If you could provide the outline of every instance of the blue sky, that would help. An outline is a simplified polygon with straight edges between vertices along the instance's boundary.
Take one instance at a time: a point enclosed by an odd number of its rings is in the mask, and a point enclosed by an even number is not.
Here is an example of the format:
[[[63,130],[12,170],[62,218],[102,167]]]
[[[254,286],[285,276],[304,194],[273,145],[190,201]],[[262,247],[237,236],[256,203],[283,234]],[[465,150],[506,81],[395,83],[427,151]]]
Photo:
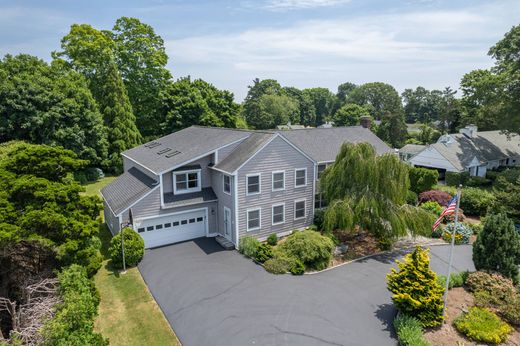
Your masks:
[[[246,94],[248,86],[254,78],[275,78],[282,84],[301,88],[321,86],[335,91],[338,84],[348,81],[358,83],[381,81],[392,84],[400,91],[420,85],[429,88],[457,87],[463,74],[477,68],[488,68],[493,62],[486,54],[490,46],[500,39],[512,26],[520,24],[520,0],[482,1],[406,0],[401,1],[365,0],[276,0],[134,1],[93,0],[89,1],[0,1],[0,55],[27,53],[49,60],[51,51],[58,50],[60,40],[68,31],[71,23],[88,23],[100,29],[110,29],[119,16],[134,16],[153,26],[158,34],[164,38],[169,60],[168,67],[176,78],[187,75],[207,80],[220,88],[231,90],[240,102]]]

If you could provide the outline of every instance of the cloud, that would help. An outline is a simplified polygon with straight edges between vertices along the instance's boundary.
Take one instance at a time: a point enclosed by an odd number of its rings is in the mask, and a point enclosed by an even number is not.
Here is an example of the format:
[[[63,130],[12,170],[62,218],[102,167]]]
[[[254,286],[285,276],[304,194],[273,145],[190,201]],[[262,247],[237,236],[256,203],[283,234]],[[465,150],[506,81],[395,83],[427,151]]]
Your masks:
[[[421,85],[440,88],[447,85],[456,87],[463,74],[475,68],[490,67],[491,61],[486,54],[489,47],[501,37],[515,22],[514,9],[500,6],[482,6],[468,9],[419,11],[406,13],[385,14],[345,19],[329,19],[301,21],[286,27],[260,27],[234,33],[207,35],[167,41],[167,50],[179,72],[191,72],[189,66],[195,66],[215,80],[222,80],[225,75],[241,75],[248,81],[255,77],[267,76],[287,80],[295,85],[327,85],[334,89],[338,82],[349,80],[360,82],[379,80],[391,82],[400,88]],[[245,88],[240,89],[233,87],[239,97],[243,97]]]
[[[343,4],[350,2],[350,0],[269,0],[261,7],[268,10],[279,11],[284,11],[298,9],[307,9],[321,7],[328,7]]]

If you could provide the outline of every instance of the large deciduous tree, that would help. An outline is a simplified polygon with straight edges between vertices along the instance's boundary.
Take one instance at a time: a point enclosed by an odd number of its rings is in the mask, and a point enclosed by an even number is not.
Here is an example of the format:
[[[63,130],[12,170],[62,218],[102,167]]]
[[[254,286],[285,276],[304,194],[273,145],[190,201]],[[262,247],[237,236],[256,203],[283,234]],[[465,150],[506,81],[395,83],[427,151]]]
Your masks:
[[[337,106],[337,101],[336,97],[329,89],[325,88],[309,88],[303,90],[304,95],[308,96],[314,106],[316,114],[315,126],[321,125],[330,119],[330,118],[335,111]]]
[[[377,156],[374,148],[368,143],[351,144],[345,143],[336,158],[335,163],[326,170],[320,179],[320,188],[330,205],[325,212],[324,229],[328,232],[339,229],[354,231],[357,225],[371,232],[376,236],[384,247],[389,247],[398,237],[410,234],[417,235],[428,235],[431,231],[431,217],[428,213],[405,203],[410,184],[408,174],[408,166],[400,161],[396,155],[388,154]]]
[[[372,116],[378,120],[380,120],[387,114],[396,114],[402,116],[404,112],[400,96],[396,90],[391,85],[380,82],[375,82],[371,83],[367,83],[357,87],[352,90],[347,98],[347,103],[354,103],[362,106],[366,106]]]
[[[103,120],[85,79],[81,74],[66,68],[57,62],[50,65],[35,57],[27,55],[12,56],[8,55],[0,61],[0,141],[23,140],[38,144],[59,145],[71,150],[78,154],[80,158],[89,160],[91,165],[102,165],[107,156],[108,142]]]
[[[334,121],[334,126],[351,126],[358,125],[362,116],[370,116],[370,114],[364,106],[360,106],[356,104],[346,104],[338,109],[333,116],[332,120]]]
[[[287,96],[298,102],[300,115],[298,123],[302,125],[309,126],[315,126],[316,120],[316,111],[313,102],[308,94],[303,92],[303,91],[294,87],[283,87],[284,90]]]
[[[377,135],[386,142],[395,148],[399,148],[403,146],[403,144],[406,139],[408,133],[406,124],[402,115],[397,113],[388,113],[383,116],[380,125],[377,130]]]

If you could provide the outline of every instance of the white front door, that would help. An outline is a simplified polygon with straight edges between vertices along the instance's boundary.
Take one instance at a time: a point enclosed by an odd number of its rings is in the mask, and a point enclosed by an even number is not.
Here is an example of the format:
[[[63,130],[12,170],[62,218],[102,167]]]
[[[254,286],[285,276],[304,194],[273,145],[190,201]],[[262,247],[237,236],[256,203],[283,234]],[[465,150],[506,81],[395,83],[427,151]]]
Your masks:
[[[225,207],[224,208],[224,235],[227,239],[231,241],[231,211],[229,208]]]

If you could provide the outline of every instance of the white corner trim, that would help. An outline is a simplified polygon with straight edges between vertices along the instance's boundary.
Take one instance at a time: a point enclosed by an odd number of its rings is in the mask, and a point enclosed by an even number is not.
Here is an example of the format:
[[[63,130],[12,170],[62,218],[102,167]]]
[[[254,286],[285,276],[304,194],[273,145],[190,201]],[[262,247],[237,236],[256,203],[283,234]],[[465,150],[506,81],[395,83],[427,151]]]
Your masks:
[[[235,220],[234,224],[235,236],[235,248],[237,248],[238,250],[239,242],[239,227],[238,214],[239,210],[238,199],[238,182],[237,175],[233,175],[234,191],[234,216]]]
[[[249,173],[251,174],[246,174],[245,180],[245,184],[246,196],[252,196],[256,195],[261,194],[262,187],[261,180],[261,173]],[[258,180],[259,190],[258,192],[250,193],[248,191],[248,178],[251,177],[255,177],[253,176],[258,176],[259,178]]]
[[[159,175],[160,179],[160,200],[161,208],[165,207],[164,206],[164,196],[163,179],[163,174],[161,174]]]
[[[261,229],[262,210],[261,207],[256,207],[254,208],[250,208],[246,210],[246,228],[247,232],[259,230]],[[253,212],[251,211],[259,211],[259,226],[254,228],[249,228],[249,212]]]
[[[305,167],[303,168],[295,168],[294,173],[294,188],[299,188],[307,186],[308,182],[307,172],[307,168]],[[297,172],[302,170],[305,171],[305,184],[301,185],[298,185],[296,184],[297,180]]]
[[[316,162],[314,165],[314,176],[312,180],[312,189],[313,187],[312,196],[312,204],[310,209],[312,214],[311,213],[312,220],[314,220],[315,210],[315,204],[316,188],[316,184],[318,183],[317,179],[318,169],[318,165]]]
[[[271,224],[272,226],[284,224],[286,219],[285,215],[286,213],[285,203],[276,203],[271,206]],[[283,214],[282,212],[283,220],[280,222],[274,222],[274,208],[281,206],[283,207]]]
[[[305,198],[301,198],[301,199],[294,200],[294,212],[293,214],[294,220],[300,220],[305,218],[307,214],[307,201]],[[296,217],[296,203],[298,203],[299,202],[304,202],[304,216],[300,217]]]
[[[276,171],[272,171],[271,174],[271,188],[272,192],[280,191],[284,191],[286,187],[285,180],[286,182],[286,177],[285,170],[280,170]],[[274,188],[274,175],[279,173],[283,173],[283,187],[281,188]]]

